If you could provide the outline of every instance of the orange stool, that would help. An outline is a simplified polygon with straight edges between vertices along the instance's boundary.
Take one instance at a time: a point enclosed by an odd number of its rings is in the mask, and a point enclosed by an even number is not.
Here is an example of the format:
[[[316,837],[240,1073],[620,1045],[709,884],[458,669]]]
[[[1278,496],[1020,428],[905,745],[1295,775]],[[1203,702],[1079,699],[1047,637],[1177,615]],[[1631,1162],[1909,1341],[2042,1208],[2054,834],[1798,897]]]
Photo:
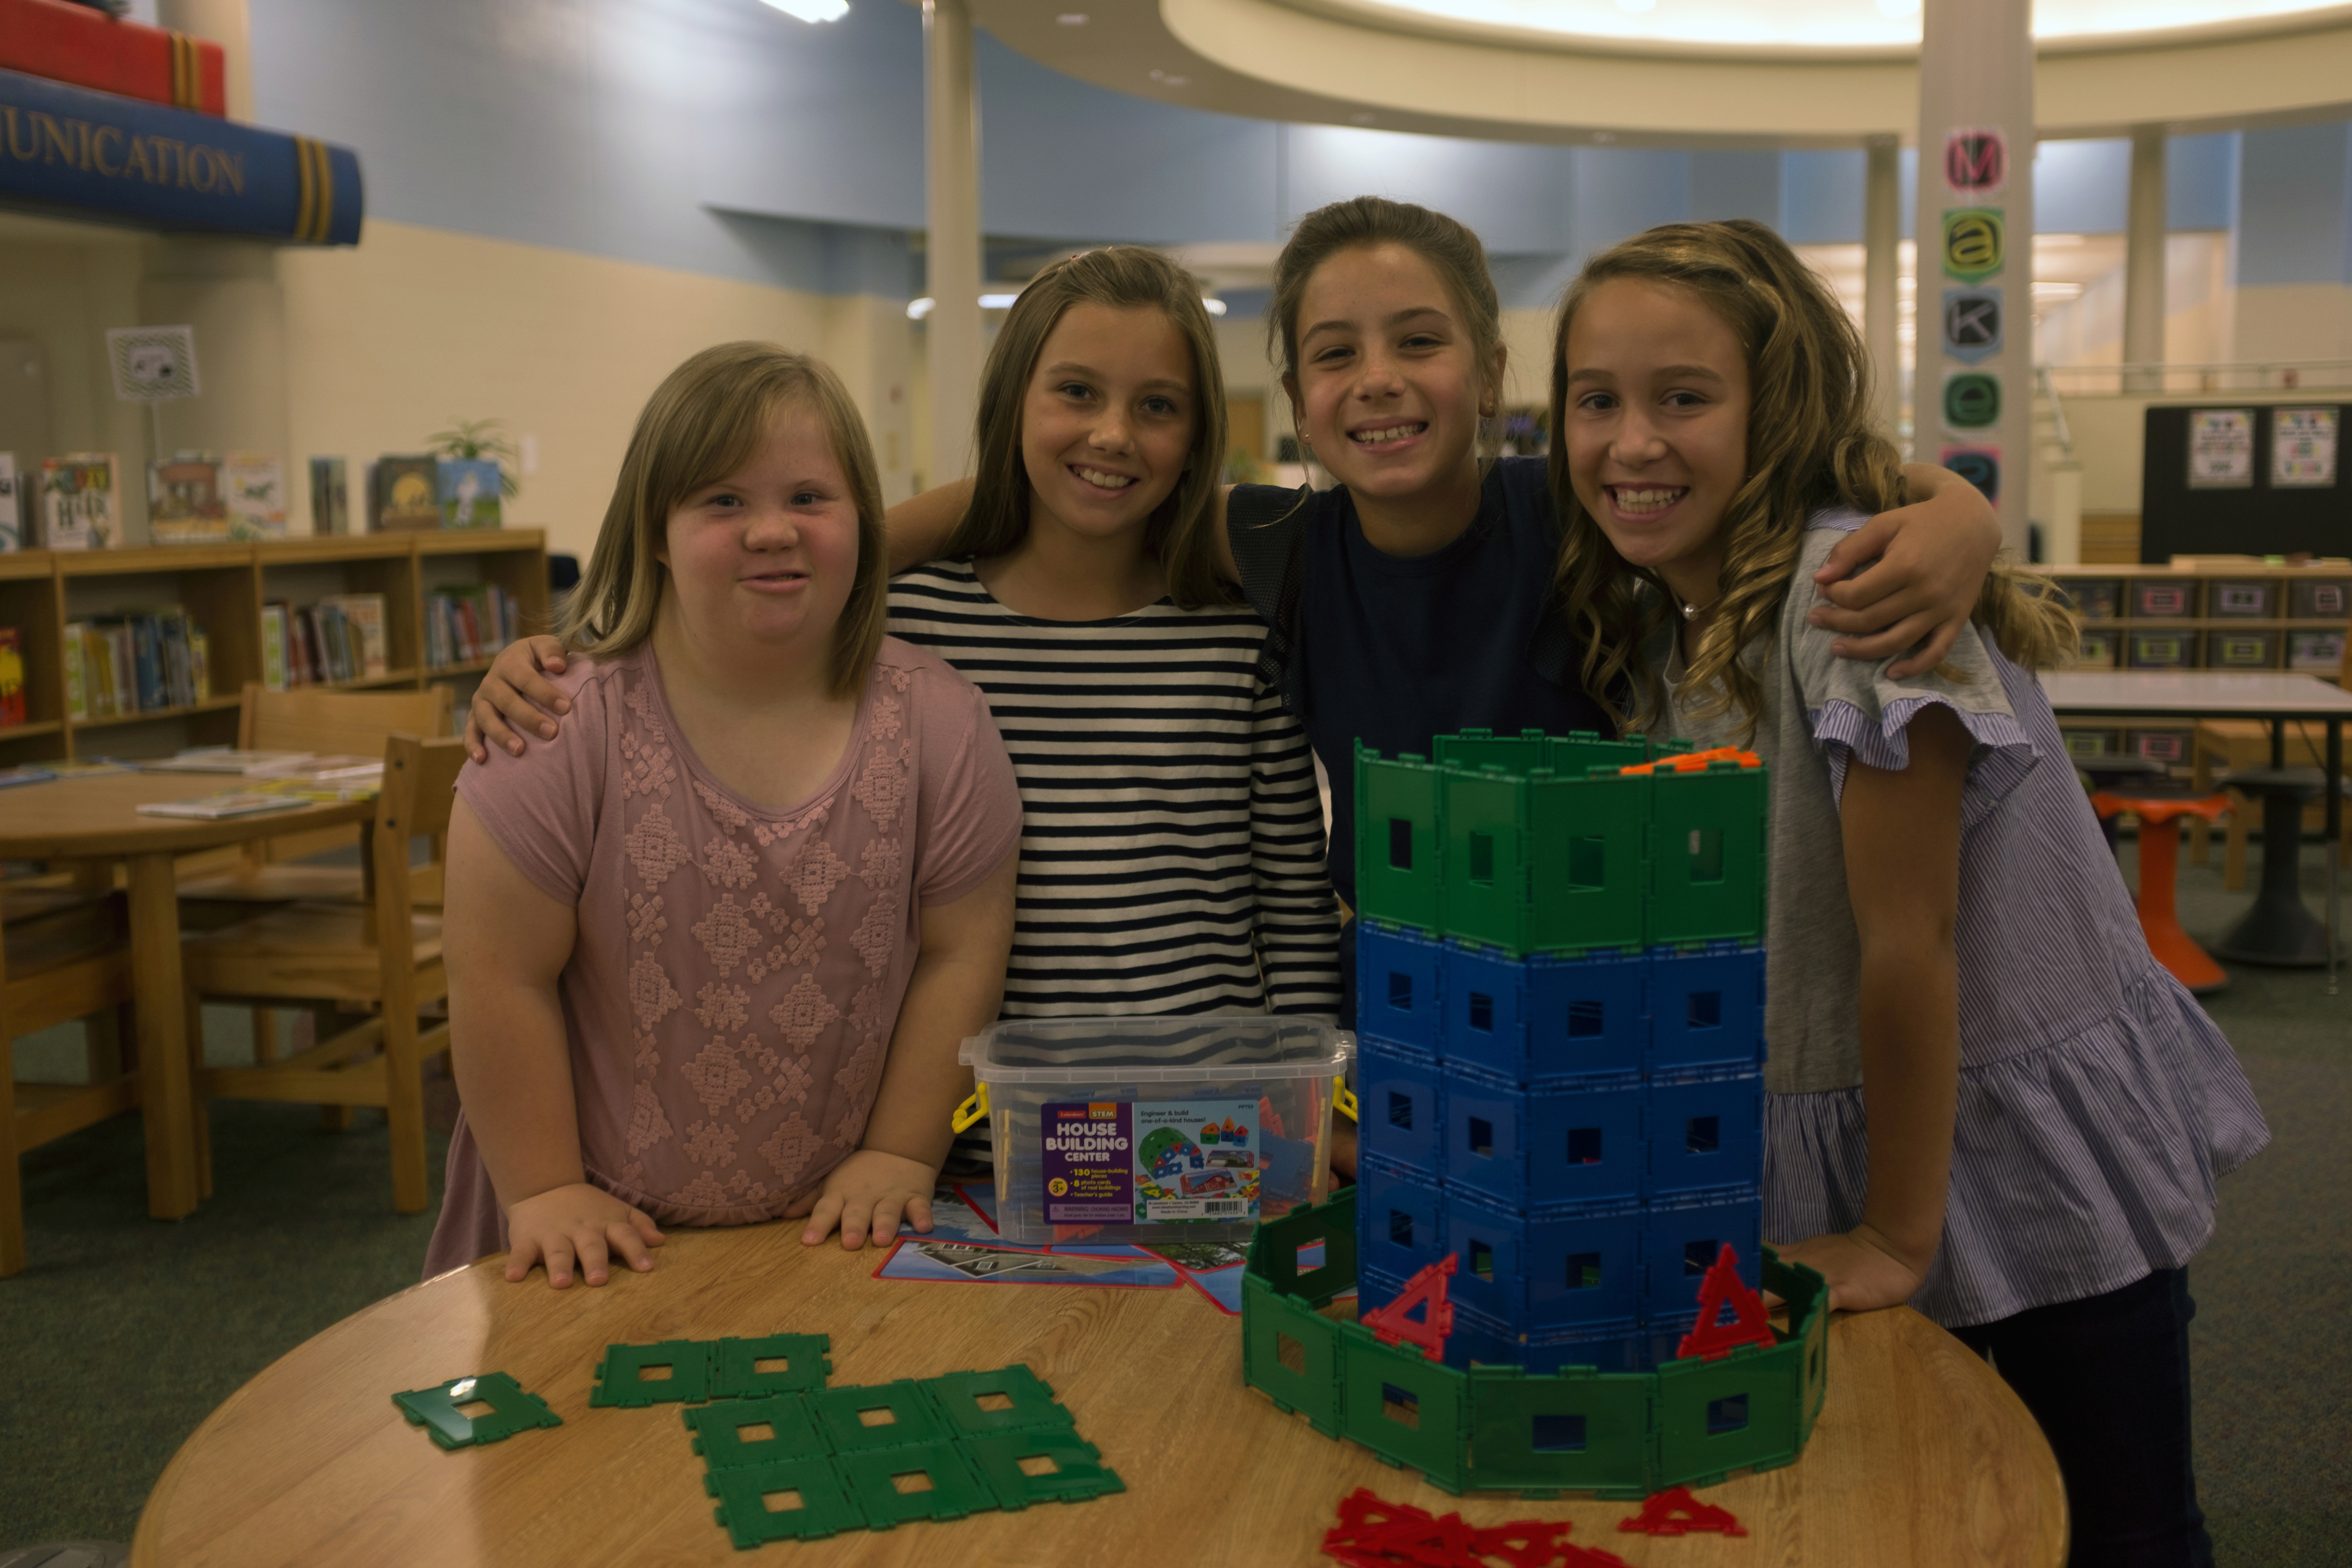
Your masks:
[[[2230,809],[2225,795],[2171,795],[2160,789],[2116,794],[2101,791],[2091,795],[2091,805],[2103,820],[2127,811],[2139,818],[2139,887],[2137,906],[2143,933],[2153,954],[2189,992],[2205,994],[2228,985],[2228,973],[2183,931],[2177,917],[2175,894],[2179,817],[2193,815],[2211,823]]]

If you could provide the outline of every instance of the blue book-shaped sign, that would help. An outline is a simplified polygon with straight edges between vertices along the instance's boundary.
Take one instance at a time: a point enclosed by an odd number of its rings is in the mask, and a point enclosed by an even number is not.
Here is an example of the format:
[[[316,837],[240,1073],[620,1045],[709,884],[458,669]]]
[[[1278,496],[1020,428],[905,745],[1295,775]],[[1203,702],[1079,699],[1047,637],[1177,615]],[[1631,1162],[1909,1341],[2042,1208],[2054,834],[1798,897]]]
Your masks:
[[[40,206],[159,228],[246,234],[306,244],[356,245],[363,209],[358,158],[346,148],[0,69],[0,205]]]

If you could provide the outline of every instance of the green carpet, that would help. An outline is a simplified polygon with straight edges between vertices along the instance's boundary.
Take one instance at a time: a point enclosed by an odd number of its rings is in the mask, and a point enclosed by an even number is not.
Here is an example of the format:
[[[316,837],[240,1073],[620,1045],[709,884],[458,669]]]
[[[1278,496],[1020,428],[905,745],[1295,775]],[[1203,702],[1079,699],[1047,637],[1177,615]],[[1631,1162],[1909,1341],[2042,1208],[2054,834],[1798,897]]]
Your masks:
[[[34,1152],[24,1160],[31,1268],[0,1285],[0,1342],[9,1345],[16,1393],[0,1405],[0,1550],[48,1540],[129,1540],[145,1496],[171,1455],[222,1398],[302,1340],[417,1278],[433,1215],[393,1215],[382,1116],[362,1110],[353,1131],[325,1134],[309,1108],[222,1103],[214,1108],[216,1194],[194,1217],[173,1225],[146,1219],[139,1123],[121,1118]],[[2271,1121],[2273,1148],[2224,1183],[2218,1234],[2189,1276],[2200,1310],[2193,1333],[2200,1485],[2222,1568],[2336,1568],[2352,1560],[2352,1247],[2343,1220],[2352,1210],[2352,975],[2334,999],[2316,972],[2240,970],[2208,1006],[2238,1049]],[[2218,868],[2181,869],[2182,918],[2193,935],[2215,937],[2248,901],[2221,889]],[[2305,856],[2315,910],[2321,874],[2315,849]],[[442,1145],[431,1154],[437,1203]]]

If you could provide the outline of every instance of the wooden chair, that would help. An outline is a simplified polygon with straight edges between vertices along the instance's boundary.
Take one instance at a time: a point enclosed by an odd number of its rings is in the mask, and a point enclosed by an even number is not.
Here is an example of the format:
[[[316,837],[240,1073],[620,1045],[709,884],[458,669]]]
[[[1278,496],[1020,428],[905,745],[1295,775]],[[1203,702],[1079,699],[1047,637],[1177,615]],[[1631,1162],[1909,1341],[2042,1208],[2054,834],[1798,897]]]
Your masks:
[[[120,895],[49,900],[12,899],[12,915],[0,924],[0,1279],[19,1272],[26,1266],[19,1155],[105,1119],[138,1108],[139,1074],[120,1069],[120,1043],[132,1033],[121,1026],[132,998],[126,909]],[[100,1048],[92,1054],[113,1058],[102,1081],[89,1085],[17,1085],[13,1079],[14,1040],[67,1021],[93,1018]]]
[[[2229,773],[2270,766],[2271,724],[2263,721],[2222,720],[2199,722],[2191,743],[2196,785],[2202,790]],[[2225,790],[2231,805],[2224,834],[2224,886],[2232,892],[2245,889],[2249,826],[2258,813],[2250,797],[2237,789]],[[2284,767],[2324,769],[2324,725],[2315,722],[2286,725]],[[2191,827],[2190,860],[2197,865],[2208,863],[2208,835],[2201,822]],[[2337,675],[2338,685],[2352,690],[2352,627],[2347,627],[2345,656]],[[2306,832],[2324,825],[2325,797],[2305,809],[2304,826]],[[2352,868],[2352,833],[2339,847],[2340,864]]]
[[[366,900],[309,900],[275,907],[243,922],[191,937],[183,947],[190,1008],[209,998],[256,1004],[301,1002],[371,1010],[365,1021],[289,1058],[248,1068],[196,1069],[200,1161],[210,1165],[203,1106],[208,1099],[242,1099],[383,1108],[390,1121],[394,1207],[400,1213],[420,1212],[427,1201],[422,1064],[449,1047],[446,1021],[420,1028],[419,1009],[446,998],[438,915],[416,913],[416,877],[408,858],[411,836],[443,837],[450,817],[453,784],[467,756],[461,742],[394,735],[385,743],[385,778],[370,836]]]

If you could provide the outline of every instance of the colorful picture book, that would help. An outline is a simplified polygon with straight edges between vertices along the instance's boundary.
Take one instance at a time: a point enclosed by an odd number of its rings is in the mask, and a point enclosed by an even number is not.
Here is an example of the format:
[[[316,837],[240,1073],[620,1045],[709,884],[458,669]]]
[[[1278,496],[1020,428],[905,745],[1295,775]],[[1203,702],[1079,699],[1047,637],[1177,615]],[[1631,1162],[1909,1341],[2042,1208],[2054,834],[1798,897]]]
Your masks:
[[[520,636],[520,607],[513,598],[495,584],[454,584],[436,590],[424,600],[426,667],[436,670],[488,658]]]
[[[98,617],[68,625],[62,636],[68,718],[80,721],[190,707],[209,698],[208,640],[183,609],[175,608],[157,613]]]
[[[370,467],[369,485],[371,531],[437,530],[442,526],[437,459],[429,455],[407,456],[385,455]]]
[[[287,532],[286,491],[282,459],[273,454],[232,451],[224,458],[221,467],[222,489],[231,539],[242,542],[283,538]]]
[[[389,671],[385,598],[380,594],[331,595],[313,606],[299,608],[282,600],[265,604],[261,615],[263,683],[269,689],[374,679]]]
[[[27,721],[27,703],[26,689],[23,634],[19,628],[0,626],[0,729],[25,724]]]
[[[9,452],[0,452],[0,552],[18,551],[26,548],[26,511],[21,503],[20,484],[15,455]]]
[[[343,457],[311,457],[310,461],[312,531],[315,535],[348,535],[351,531],[351,523],[346,460]]]
[[[221,459],[211,454],[184,450],[147,465],[151,537],[157,545],[226,542],[231,535],[224,489]]]
[[[118,459],[113,453],[82,453],[43,458],[41,480],[41,545],[53,550],[88,550],[111,547],[120,542],[121,521]]]
[[[496,529],[502,527],[502,482],[499,462],[493,459],[441,459],[437,463],[436,483],[441,514],[440,526],[446,530]]]

